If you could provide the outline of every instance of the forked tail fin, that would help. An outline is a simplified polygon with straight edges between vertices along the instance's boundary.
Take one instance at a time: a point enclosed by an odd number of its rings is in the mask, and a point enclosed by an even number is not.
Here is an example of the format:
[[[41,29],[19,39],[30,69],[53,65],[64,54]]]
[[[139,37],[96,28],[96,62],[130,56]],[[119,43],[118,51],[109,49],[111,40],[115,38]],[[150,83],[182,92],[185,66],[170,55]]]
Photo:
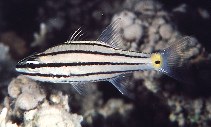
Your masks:
[[[194,45],[194,41],[191,40],[194,40],[190,37],[186,36],[175,42],[169,47],[168,48],[161,51],[157,54],[159,56],[154,55],[154,57],[156,57],[160,56],[160,61],[160,66],[157,67],[157,70],[164,73],[169,76],[177,80],[187,83],[191,83],[193,81],[191,81],[192,79],[190,71],[188,68],[189,67],[190,67],[188,60],[192,55],[193,57],[193,51],[191,51],[195,48],[191,47]],[[156,65],[156,61],[155,60],[155,65]],[[159,62],[159,61],[157,61],[158,64]],[[152,56],[153,58],[153,55]]]

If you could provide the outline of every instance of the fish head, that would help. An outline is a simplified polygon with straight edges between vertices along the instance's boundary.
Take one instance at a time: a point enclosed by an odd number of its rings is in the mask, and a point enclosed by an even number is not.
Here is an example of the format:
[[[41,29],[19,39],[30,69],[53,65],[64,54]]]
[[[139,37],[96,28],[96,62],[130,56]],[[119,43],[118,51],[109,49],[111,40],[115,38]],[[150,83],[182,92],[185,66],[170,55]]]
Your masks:
[[[38,71],[36,67],[39,63],[40,64],[39,60],[35,55],[31,55],[31,56],[25,58],[19,61],[16,65],[16,71],[21,73],[24,74],[33,73],[37,73]]]

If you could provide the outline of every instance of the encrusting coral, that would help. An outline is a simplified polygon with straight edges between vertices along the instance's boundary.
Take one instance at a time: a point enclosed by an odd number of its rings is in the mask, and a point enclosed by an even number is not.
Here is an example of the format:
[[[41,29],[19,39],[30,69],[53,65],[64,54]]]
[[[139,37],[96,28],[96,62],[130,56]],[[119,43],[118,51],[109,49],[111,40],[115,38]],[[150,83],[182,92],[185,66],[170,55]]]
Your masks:
[[[49,100],[45,97],[47,96],[45,92],[36,82],[29,79],[24,76],[18,76],[17,78],[12,80],[8,87],[8,89],[9,97],[5,97],[5,106],[2,110],[1,117],[2,124],[8,125],[12,122],[13,124],[17,126],[16,121],[11,121],[15,119],[13,118],[19,119],[23,119],[23,123],[20,124],[19,127],[23,127],[21,126],[28,127],[35,126],[44,127],[48,126],[55,127],[81,127],[81,123],[83,119],[84,118],[80,115],[69,113],[70,109],[69,105],[68,104],[68,96],[64,94],[63,96],[61,92],[55,92],[50,94],[49,97],[50,96]],[[14,108],[10,107],[11,104],[14,105]],[[9,126],[4,126],[7,127]]]

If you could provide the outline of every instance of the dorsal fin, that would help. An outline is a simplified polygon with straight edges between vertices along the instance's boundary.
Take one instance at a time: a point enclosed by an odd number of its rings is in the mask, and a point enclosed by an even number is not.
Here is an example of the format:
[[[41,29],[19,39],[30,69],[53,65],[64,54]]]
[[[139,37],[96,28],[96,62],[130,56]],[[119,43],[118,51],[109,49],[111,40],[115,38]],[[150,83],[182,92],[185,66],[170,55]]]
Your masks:
[[[78,41],[79,38],[80,40],[80,37],[84,35],[82,32],[82,30],[80,26],[71,36],[65,43],[69,44],[70,43],[72,42],[70,41]]]
[[[123,44],[122,39],[121,35],[122,36],[120,33],[120,28],[121,28],[120,26],[121,22],[121,18],[118,18],[109,25],[106,28],[101,34],[97,40],[98,41],[103,42],[101,43],[105,43],[115,48],[120,48],[124,47],[122,46]]]

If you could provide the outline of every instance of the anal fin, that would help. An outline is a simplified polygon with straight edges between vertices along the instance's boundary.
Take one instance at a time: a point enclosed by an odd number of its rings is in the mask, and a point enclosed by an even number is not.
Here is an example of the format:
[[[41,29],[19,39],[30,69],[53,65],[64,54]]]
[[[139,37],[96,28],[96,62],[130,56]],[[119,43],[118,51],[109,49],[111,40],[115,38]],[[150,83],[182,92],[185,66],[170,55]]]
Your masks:
[[[129,79],[131,74],[123,74],[119,76],[111,79],[108,81],[113,84],[118,90],[119,91],[123,94],[129,97],[129,98],[133,98],[133,96],[128,89],[128,88],[131,84],[130,80]]]

